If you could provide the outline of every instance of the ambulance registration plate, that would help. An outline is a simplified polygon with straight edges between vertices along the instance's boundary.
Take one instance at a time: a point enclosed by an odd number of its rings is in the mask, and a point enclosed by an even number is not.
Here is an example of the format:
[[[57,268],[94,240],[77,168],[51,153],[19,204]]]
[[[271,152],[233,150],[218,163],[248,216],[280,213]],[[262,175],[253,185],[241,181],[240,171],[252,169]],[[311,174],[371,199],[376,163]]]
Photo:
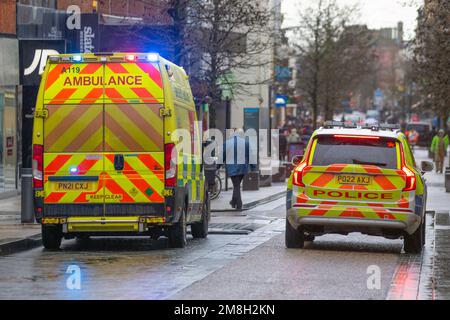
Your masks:
[[[95,191],[96,189],[96,183],[92,182],[86,182],[82,181],[72,182],[59,181],[57,182],[52,182],[51,186],[53,191],[58,192],[66,192],[73,191],[86,192]]]
[[[370,185],[372,182],[372,177],[363,175],[349,175],[341,174],[343,175],[338,175],[336,179],[338,184],[349,185]]]

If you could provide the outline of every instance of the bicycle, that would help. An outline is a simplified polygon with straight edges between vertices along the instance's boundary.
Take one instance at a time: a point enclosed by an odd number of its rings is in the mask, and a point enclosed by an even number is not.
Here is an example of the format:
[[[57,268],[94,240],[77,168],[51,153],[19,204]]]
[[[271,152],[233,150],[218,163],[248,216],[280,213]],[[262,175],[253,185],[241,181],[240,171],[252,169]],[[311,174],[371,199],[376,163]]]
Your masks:
[[[214,180],[214,184],[209,185],[208,188],[209,193],[211,201],[217,198],[218,198],[222,190],[222,180],[219,174],[217,173],[215,173]]]

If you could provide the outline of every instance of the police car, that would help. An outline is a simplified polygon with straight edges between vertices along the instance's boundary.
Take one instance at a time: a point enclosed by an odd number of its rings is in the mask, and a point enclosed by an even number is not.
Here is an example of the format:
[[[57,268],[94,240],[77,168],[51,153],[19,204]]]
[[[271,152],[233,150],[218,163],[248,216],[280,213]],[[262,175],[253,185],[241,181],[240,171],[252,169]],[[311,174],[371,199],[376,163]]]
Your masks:
[[[425,161],[418,167],[405,135],[395,125],[381,125],[369,127],[346,126],[339,122],[327,122],[323,127],[315,131],[309,142],[304,156],[292,159],[295,167],[289,179],[287,195],[287,213],[285,239],[286,248],[303,248],[305,241],[313,241],[314,237],[330,233],[347,234],[354,232],[384,237],[391,239],[404,238],[404,250],[408,253],[420,253],[425,241],[425,216],[427,191],[423,174],[433,170],[433,163]]]

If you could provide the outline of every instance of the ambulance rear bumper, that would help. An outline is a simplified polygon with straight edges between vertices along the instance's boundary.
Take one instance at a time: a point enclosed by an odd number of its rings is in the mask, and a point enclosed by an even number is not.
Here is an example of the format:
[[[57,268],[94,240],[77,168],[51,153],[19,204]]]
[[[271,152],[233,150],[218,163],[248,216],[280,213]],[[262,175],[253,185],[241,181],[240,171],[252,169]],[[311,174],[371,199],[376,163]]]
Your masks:
[[[111,233],[116,232],[142,233],[146,232],[149,226],[160,225],[166,224],[165,218],[161,217],[105,217],[101,218],[91,217],[75,217],[71,218],[68,218],[62,223],[63,233],[103,233],[107,232]]]

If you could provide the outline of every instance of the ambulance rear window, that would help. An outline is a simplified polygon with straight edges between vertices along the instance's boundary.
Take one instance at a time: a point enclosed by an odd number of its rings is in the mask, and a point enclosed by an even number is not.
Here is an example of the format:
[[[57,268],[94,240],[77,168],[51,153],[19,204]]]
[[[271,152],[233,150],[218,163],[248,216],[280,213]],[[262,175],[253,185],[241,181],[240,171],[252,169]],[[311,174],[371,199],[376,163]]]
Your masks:
[[[348,164],[371,165],[387,169],[397,169],[397,145],[396,140],[380,137],[373,136],[369,137],[359,136],[332,135],[328,136],[318,136],[312,160],[312,166],[328,166],[334,164]]]

